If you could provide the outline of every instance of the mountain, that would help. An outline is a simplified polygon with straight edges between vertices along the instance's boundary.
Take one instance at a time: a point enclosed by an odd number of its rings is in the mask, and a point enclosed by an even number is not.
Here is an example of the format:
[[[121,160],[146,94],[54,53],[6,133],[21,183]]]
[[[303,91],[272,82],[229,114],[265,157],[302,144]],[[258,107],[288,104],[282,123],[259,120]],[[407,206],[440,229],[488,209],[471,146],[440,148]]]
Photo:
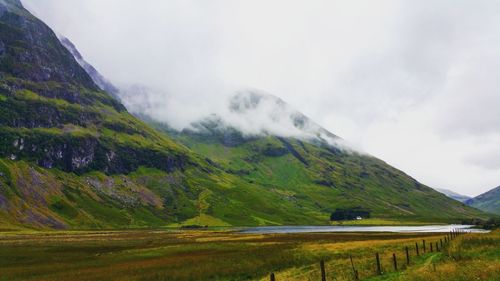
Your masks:
[[[197,198],[207,186],[223,187],[218,178],[223,176],[221,171],[214,171],[209,162],[151,128],[130,114],[121,103],[97,86],[89,75],[62,44],[51,29],[27,11],[18,0],[0,0],[0,156],[0,228],[38,227],[65,228],[87,228],[157,226],[184,220],[196,216]],[[156,189],[163,182],[160,192]],[[226,184],[232,179],[225,179]]]
[[[19,0],[0,0],[0,229],[39,228],[75,229],[156,227],[186,225],[218,225],[328,224],[332,213],[334,218],[359,214],[405,221],[448,221],[483,216],[480,212],[445,197],[376,158],[352,150],[338,137],[330,133],[274,97],[245,92],[235,97],[228,106],[228,116],[213,116],[196,124],[190,129],[179,132],[148,119],[160,132],[134,116],[106,88],[96,70],[83,60],[74,46],[64,39],[59,39],[50,28],[23,8]]]
[[[78,63],[87,73],[98,87],[102,90],[106,92],[116,98],[118,97],[118,93],[119,89],[116,87],[95,69],[91,64],[86,61],[80,53],[72,42],[67,38],[63,36],[60,36],[59,40],[66,49],[71,53]]]
[[[464,203],[486,212],[495,214],[500,215],[500,186],[499,186],[478,196],[468,200]]]
[[[460,202],[464,203],[468,200],[472,198],[471,197],[460,194],[457,193],[450,190],[444,189],[435,188],[437,191],[444,194],[450,198],[451,198]]]
[[[317,216],[351,211],[354,213],[363,210],[367,216],[391,220],[416,221],[437,221],[447,218],[481,216],[480,212],[472,209],[418,182],[401,171],[374,157],[351,148],[345,141],[321,127],[277,97],[253,91],[242,91],[231,98],[227,104],[230,114],[224,117],[215,114],[195,123],[189,128],[177,132],[167,125],[156,122],[142,115],[144,119],[157,128],[164,131],[194,151],[212,160],[219,167],[228,173],[242,178],[248,182],[266,187],[270,192],[281,195],[280,202],[289,202],[294,204],[309,216]],[[287,130],[274,130],[283,127]],[[247,130],[237,129],[243,127]]]

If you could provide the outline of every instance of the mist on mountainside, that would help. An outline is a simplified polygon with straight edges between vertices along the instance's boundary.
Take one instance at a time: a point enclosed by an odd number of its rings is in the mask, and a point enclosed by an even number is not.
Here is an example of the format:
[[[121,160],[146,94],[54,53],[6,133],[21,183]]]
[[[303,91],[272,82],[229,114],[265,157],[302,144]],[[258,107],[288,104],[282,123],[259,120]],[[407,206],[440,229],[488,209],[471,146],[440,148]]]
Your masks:
[[[162,99],[156,100],[159,95],[144,87],[134,86],[125,90],[119,91],[118,95],[127,108],[133,113],[149,117],[157,122],[161,122],[179,131],[187,129],[196,131],[200,129],[199,123],[209,121],[216,124],[218,130],[235,129],[239,131],[245,136],[259,136],[270,135],[284,137],[293,137],[307,141],[320,141],[336,147],[348,150],[354,150],[354,146],[320,126],[312,120],[279,98],[259,90],[251,89],[237,91],[231,96],[221,99],[219,108],[217,112],[206,112],[205,115],[193,114],[198,117],[189,123],[175,122],[178,116],[170,116],[168,108],[173,105],[162,103]],[[355,151],[361,152],[360,148]]]
[[[239,131],[245,136],[257,136],[270,135],[284,137],[293,137],[309,141],[319,141],[342,149],[362,151],[325,129],[278,97],[272,95],[256,89],[239,90],[220,99],[215,112],[213,106],[207,107],[200,104],[195,112],[189,111],[191,107],[176,103],[176,99],[171,99],[168,94],[160,90],[154,90],[145,86],[137,85],[116,87],[85,60],[76,47],[69,39],[63,36],[59,36],[62,44],[75,58],[100,88],[116,97],[133,113],[150,118],[156,122],[162,123],[178,131],[187,130],[200,131],[199,123],[208,121],[214,124],[218,130],[235,129]]]

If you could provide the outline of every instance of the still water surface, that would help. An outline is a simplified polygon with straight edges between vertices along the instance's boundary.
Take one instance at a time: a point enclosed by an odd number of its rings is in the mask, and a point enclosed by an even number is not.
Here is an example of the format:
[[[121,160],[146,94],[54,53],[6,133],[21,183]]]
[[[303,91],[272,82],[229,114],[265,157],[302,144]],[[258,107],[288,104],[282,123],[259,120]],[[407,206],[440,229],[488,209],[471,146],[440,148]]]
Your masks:
[[[398,233],[419,232],[435,233],[442,232],[449,232],[453,230],[461,229],[470,232],[488,232],[481,229],[474,229],[472,225],[426,225],[424,226],[277,226],[255,227],[245,228],[239,232],[246,233],[268,234],[279,233],[301,233],[324,232],[394,232]]]

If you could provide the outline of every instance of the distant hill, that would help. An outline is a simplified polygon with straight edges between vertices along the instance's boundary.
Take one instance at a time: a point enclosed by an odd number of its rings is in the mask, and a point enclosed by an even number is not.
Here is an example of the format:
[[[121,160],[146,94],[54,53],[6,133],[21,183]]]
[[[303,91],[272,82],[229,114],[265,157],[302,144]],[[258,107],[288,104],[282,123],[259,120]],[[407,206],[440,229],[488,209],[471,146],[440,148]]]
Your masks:
[[[500,215],[500,186],[499,186],[478,196],[473,198],[466,201],[466,204],[487,212],[496,214]]]
[[[450,198],[451,198],[460,202],[465,202],[470,199],[471,199],[471,197],[459,194],[450,190],[444,189],[435,188],[437,191],[444,194]]]

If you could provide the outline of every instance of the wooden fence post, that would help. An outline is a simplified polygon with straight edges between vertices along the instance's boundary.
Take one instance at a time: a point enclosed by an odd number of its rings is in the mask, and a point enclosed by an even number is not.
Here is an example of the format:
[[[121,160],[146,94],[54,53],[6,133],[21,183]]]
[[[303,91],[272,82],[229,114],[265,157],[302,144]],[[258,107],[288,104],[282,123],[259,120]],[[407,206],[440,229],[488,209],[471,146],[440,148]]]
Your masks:
[[[406,253],[406,261],[407,267],[410,263],[410,261],[409,250],[407,246],[405,247]]]
[[[352,257],[352,255],[350,255],[350,260],[353,272],[353,273],[355,280],[359,280],[359,277],[358,272],[355,268]]]
[[[419,256],[419,251],[418,242],[415,243],[416,251],[417,256]]]
[[[440,239],[440,247],[443,248],[443,241],[444,240]]]
[[[380,262],[379,253],[376,253],[376,260],[377,270],[377,274],[380,275],[382,274],[381,266]]]
[[[426,253],[426,244],[424,239],[423,242],[423,252]]]
[[[439,246],[437,240],[435,243],[436,248],[436,252],[440,251],[439,250]]]
[[[275,281],[275,275],[276,274],[272,273],[270,275],[270,281]]]
[[[394,252],[393,254],[393,260],[394,270],[397,271],[398,271],[397,264],[396,254]]]
[[[430,242],[429,245],[431,245],[431,254],[434,250],[432,248],[432,242]]]
[[[326,276],[325,265],[323,260],[321,260],[320,263],[321,275],[321,279],[322,281],[326,281]]]

